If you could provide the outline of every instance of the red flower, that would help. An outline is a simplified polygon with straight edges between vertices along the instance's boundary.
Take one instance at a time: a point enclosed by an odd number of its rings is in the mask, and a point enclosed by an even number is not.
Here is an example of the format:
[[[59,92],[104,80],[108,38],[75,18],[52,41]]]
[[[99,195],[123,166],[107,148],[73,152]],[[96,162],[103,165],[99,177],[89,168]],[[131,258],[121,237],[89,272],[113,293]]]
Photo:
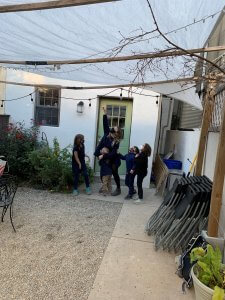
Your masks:
[[[23,137],[24,137],[22,133],[16,133],[16,139],[20,139],[19,140],[23,139]]]

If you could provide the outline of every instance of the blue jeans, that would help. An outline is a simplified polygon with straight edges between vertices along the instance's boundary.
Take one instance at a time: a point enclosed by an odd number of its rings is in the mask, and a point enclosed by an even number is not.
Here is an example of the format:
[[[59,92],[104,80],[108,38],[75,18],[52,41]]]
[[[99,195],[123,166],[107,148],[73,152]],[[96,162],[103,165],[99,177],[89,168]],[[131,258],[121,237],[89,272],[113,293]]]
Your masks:
[[[128,192],[131,197],[134,193],[134,181],[135,175],[130,173],[127,173],[125,179],[125,183],[128,188],[129,188],[129,192]]]
[[[73,166],[74,185],[74,190],[77,190],[78,188],[79,177],[81,173],[84,177],[85,182],[87,189],[90,186],[88,173],[87,172],[87,168],[85,163],[84,162],[81,166],[81,168],[80,170],[78,166]]]

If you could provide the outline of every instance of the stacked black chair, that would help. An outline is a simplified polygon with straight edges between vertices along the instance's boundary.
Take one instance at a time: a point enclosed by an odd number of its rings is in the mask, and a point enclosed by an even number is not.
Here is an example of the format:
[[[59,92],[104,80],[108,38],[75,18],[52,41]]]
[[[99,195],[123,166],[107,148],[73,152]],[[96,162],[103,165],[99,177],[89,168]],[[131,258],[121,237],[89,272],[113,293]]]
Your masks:
[[[176,251],[185,249],[189,240],[196,234],[206,227],[208,218],[212,186],[212,182],[205,176],[190,176],[192,177],[181,178],[180,181],[176,180],[171,190],[165,196],[163,202],[156,212],[152,215],[148,221],[146,228],[148,235],[155,235],[155,249],[157,250],[161,247],[169,251],[173,250]]]

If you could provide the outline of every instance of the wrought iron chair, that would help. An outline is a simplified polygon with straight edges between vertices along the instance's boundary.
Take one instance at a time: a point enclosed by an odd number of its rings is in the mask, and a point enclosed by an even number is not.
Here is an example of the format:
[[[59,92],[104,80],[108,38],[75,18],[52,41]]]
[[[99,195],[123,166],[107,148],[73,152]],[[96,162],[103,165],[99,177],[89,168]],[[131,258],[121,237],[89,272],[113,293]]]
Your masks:
[[[0,177],[0,207],[2,207],[2,215],[1,219],[2,223],[4,221],[4,217],[9,207],[10,213],[10,221],[13,228],[14,232],[16,232],[13,222],[13,202],[17,188],[17,181],[15,176],[12,176],[7,173],[9,172],[3,172],[3,173]]]

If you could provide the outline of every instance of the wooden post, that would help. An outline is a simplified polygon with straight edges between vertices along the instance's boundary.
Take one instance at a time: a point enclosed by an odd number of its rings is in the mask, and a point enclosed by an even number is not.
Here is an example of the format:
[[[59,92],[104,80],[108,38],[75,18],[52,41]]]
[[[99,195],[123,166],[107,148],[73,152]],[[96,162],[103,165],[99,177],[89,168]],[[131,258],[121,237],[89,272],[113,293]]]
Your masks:
[[[212,90],[208,90],[205,98],[205,102],[203,114],[201,130],[199,142],[197,158],[196,164],[195,175],[197,176],[201,176],[202,172],[202,168],[203,164],[205,151],[208,132],[210,126],[214,104],[214,98],[212,94]]]
[[[209,212],[208,234],[209,236],[216,237],[218,236],[218,229],[220,216],[220,212],[222,203],[222,198],[224,182],[225,168],[225,156],[224,158],[225,150],[225,104],[223,105],[222,116],[222,122],[220,130],[219,142],[218,145],[216,161],[214,173],[213,186],[211,198],[210,213]]]

